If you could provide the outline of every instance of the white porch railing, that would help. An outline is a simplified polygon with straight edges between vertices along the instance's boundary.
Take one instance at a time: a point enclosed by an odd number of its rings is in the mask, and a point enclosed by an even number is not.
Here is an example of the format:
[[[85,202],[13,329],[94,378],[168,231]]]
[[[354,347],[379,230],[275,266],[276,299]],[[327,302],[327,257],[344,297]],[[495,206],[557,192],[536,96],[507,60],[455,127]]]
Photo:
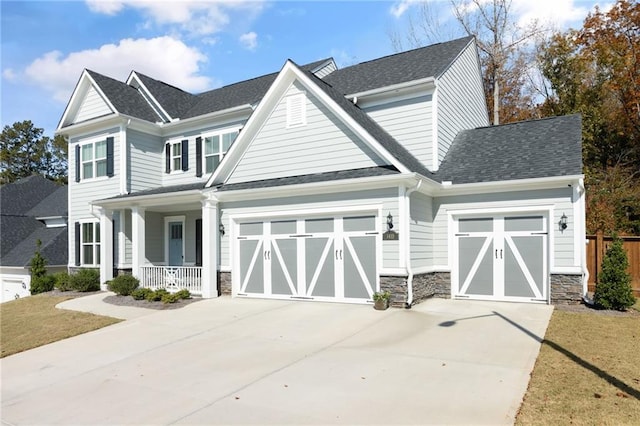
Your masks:
[[[167,266],[142,266],[140,269],[140,286],[153,289],[164,288],[171,291],[176,291],[184,289],[195,295],[202,295],[202,282],[201,267]]]

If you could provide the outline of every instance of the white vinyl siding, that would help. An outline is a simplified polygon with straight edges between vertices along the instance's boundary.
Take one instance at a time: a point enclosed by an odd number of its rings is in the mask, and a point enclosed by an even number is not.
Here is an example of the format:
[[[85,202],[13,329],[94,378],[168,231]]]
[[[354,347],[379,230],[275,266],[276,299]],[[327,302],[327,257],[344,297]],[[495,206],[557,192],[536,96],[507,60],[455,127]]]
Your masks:
[[[128,173],[129,178],[128,187],[130,191],[135,192],[160,186],[162,179],[162,175],[164,171],[163,154],[164,145],[160,137],[146,134],[128,128],[127,132],[129,156]]]
[[[443,75],[438,80],[436,105],[437,111],[437,125],[438,165],[442,162],[453,140],[460,130],[481,127],[489,125],[486,103],[484,93],[475,46],[472,42]]]
[[[575,223],[571,198],[571,188],[563,189],[510,192],[433,198],[433,205],[434,216],[433,229],[434,245],[433,249],[434,257],[434,266],[443,266],[448,265],[448,210],[471,209],[489,209],[493,207],[550,205],[554,206],[554,217],[551,221],[549,230],[553,233],[554,244],[553,248],[554,256],[550,263],[555,267],[567,267],[578,266],[574,261],[574,236],[575,226],[569,226],[563,233],[559,231],[558,223],[563,213],[568,217],[569,223]]]
[[[410,242],[411,256],[411,264],[413,268],[429,267],[433,266],[433,217],[432,202],[431,198],[423,194],[417,193],[413,193],[410,198],[410,222],[409,222],[411,238]]]
[[[382,229],[386,230],[386,217],[390,212],[394,218],[394,222],[399,226],[398,195],[398,189],[394,187],[375,190],[360,191],[356,193],[352,192],[293,197],[241,202],[224,203],[220,205],[222,213],[221,222],[225,226],[226,234],[221,239],[220,253],[221,267],[225,270],[230,270],[231,265],[230,246],[231,230],[230,215],[239,214],[256,214],[268,219],[269,215],[293,210],[325,209],[329,211],[334,208],[337,212],[343,207],[366,206],[376,205],[380,208],[381,215],[380,219]],[[400,268],[399,255],[399,241],[381,241],[382,246],[383,268]]]
[[[88,90],[83,99],[76,115],[72,123],[77,123],[112,113],[112,112],[107,103],[102,98],[92,85]]]
[[[414,98],[391,102],[373,106],[363,106],[364,111],[375,121],[428,168],[431,168],[433,158],[432,113],[432,95],[428,94]]]
[[[290,88],[281,101],[264,124],[260,132],[251,143],[227,183],[234,183],[351,169],[363,168],[387,164],[380,158],[313,96],[306,94],[306,125],[292,128],[286,127],[286,99],[288,95],[299,93],[301,89],[295,83]]]

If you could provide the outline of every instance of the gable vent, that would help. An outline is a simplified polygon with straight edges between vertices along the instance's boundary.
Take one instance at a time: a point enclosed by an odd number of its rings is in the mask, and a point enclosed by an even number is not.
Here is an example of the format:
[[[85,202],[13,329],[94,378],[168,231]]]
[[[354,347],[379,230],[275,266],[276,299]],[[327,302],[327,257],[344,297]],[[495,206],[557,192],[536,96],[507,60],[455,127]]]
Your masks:
[[[301,93],[286,97],[286,124],[287,128],[306,125],[306,101],[304,93]]]

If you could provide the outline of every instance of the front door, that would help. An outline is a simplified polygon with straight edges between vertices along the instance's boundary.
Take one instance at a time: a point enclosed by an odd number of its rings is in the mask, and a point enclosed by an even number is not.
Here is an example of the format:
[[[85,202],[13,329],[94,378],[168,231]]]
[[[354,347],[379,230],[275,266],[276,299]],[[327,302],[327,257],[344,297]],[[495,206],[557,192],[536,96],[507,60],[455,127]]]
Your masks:
[[[168,262],[169,266],[183,266],[183,222],[172,222],[174,221],[168,223],[168,230],[169,234],[168,243]]]

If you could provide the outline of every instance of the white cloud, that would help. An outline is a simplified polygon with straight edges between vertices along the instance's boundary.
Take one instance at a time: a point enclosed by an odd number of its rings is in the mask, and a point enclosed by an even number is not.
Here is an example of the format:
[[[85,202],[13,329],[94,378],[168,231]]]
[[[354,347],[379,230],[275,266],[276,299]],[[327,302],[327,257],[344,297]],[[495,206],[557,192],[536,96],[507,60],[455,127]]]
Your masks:
[[[248,33],[243,34],[239,37],[239,41],[245,49],[252,50],[252,51],[256,49],[257,47],[257,34],[254,32],[250,32]]]
[[[537,20],[540,24],[550,24],[560,28],[564,28],[568,26],[581,26],[583,20],[591,9],[584,1],[572,0],[538,0],[534,1],[526,0],[514,0],[513,7],[515,12],[519,17],[519,22],[522,26]]]
[[[121,11],[126,7],[138,10],[147,20],[144,26],[148,28],[154,25],[173,28],[187,34],[198,36],[213,34],[222,30],[231,22],[231,14],[235,13],[234,18],[247,20],[251,21],[261,13],[265,6],[264,0],[217,0],[195,1],[188,0],[178,1],[172,1],[124,0],[117,2],[98,0],[86,0],[88,6],[93,12],[114,15]]]
[[[60,51],[51,51],[32,62],[25,70],[25,74],[29,80],[53,94],[55,99],[64,102],[68,100],[83,69],[87,68],[124,82],[131,71],[135,70],[188,91],[197,92],[210,88],[213,83],[209,78],[198,74],[200,65],[208,60],[198,49],[187,46],[181,41],[167,36],[150,39],[125,39],[116,44],[106,44],[97,49],[74,52],[64,56]]]
[[[2,75],[6,80],[11,81],[15,81],[17,77],[17,76],[16,72],[12,69],[11,68],[7,68],[3,70]]]
[[[399,18],[414,4],[420,2],[420,0],[401,0],[396,2],[390,7],[390,12],[394,17]]]

